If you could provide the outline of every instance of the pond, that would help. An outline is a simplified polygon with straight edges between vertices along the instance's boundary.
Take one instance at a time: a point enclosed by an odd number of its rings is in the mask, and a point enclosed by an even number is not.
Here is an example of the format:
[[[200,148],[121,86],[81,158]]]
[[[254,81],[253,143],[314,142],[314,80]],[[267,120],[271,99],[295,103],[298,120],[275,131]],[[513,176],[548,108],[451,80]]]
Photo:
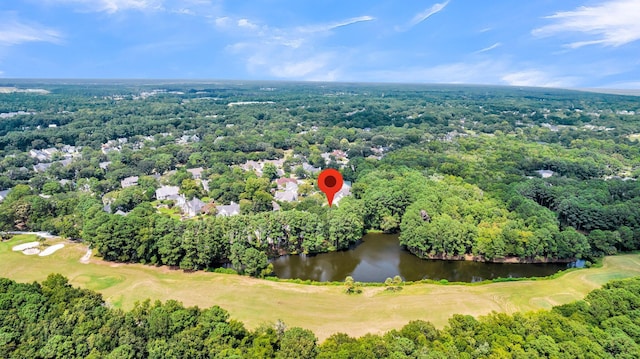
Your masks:
[[[392,235],[369,233],[363,237],[362,242],[353,248],[345,251],[318,254],[309,256],[301,255],[290,255],[280,257],[272,261],[275,273],[279,278],[321,281],[342,281],[348,276],[352,276],[356,281],[367,282],[383,282],[387,278],[399,275],[408,281],[415,281],[425,279],[456,281],[463,282],[474,282],[498,278],[519,277],[541,277],[551,275],[572,265],[563,263],[525,264],[489,263],[465,261],[426,260],[418,258],[399,245],[398,235]]]

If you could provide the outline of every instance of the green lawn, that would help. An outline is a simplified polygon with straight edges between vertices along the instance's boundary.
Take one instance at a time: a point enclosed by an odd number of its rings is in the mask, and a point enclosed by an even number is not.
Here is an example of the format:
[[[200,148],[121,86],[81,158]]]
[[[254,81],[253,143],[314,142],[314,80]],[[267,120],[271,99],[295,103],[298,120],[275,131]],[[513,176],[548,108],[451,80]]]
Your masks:
[[[219,305],[229,311],[233,318],[243,321],[249,327],[281,319],[290,326],[299,326],[313,330],[321,340],[336,332],[345,332],[356,337],[371,332],[381,333],[399,327],[414,319],[429,320],[439,327],[444,326],[448,318],[455,313],[477,315],[487,314],[492,311],[509,312],[545,309],[582,298],[589,292],[610,280],[640,275],[640,255],[635,254],[606,257],[602,267],[572,271],[555,279],[496,283],[472,286],[424,284],[411,285],[396,293],[384,292],[384,287],[364,287],[363,294],[350,296],[343,293],[343,288],[335,286],[314,286],[275,282],[239,276],[204,272],[186,273],[180,271],[134,264],[116,264],[93,258],[89,264],[83,264],[78,261],[86,252],[85,245],[70,243],[49,257],[26,256],[19,252],[11,252],[11,246],[35,240],[35,236],[16,236],[10,241],[0,243],[0,275],[21,282],[43,281],[49,273],[60,273],[68,277],[72,284],[98,291],[113,306],[128,309],[136,302],[147,298],[164,300],[177,299],[188,305],[204,307]]]

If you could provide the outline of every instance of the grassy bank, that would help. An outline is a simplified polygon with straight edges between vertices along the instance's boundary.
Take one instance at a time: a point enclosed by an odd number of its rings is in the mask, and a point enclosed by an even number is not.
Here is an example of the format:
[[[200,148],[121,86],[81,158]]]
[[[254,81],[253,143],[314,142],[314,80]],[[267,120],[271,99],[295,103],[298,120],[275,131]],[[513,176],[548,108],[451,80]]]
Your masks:
[[[241,276],[205,272],[185,273],[180,271],[134,264],[117,264],[93,258],[87,265],[79,261],[88,249],[83,244],[67,243],[64,248],[47,257],[29,256],[10,250],[14,245],[35,240],[34,236],[21,235],[0,244],[0,275],[21,282],[42,281],[51,273],[60,273],[68,277],[72,284],[99,291],[112,306],[130,309],[135,302],[148,298],[161,300],[176,299],[188,305],[204,307],[219,305],[229,311],[234,318],[242,321],[251,327],[281,319],[291,326],[299,326],[310,329],[322,339],[336,332],[345,332],[356,337],[369,332],[382,332],[399,327],[414,319],[427,320],[442,328],[452,313],[482,315],[492,311],[509,312],[545,309],[582,298],[589,292],[610,280],[640,275],[640,255],[634,254],[605,257],[602,267],[570,271],[549,280],[528,280],[477,285],[460,285],[416,284],[404,287],[401,292],[389,292],[378,286],[363,287],[362,295],[345,295],[342,286],[312,286],[255,279]],[[46,242],[54,244],[55,240]]]

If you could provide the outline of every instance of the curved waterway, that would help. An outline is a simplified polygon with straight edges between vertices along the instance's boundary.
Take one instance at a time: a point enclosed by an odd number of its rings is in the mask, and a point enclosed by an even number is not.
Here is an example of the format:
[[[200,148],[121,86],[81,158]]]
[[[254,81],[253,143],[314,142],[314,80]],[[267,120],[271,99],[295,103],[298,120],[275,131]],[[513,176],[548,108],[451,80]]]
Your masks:
[[[353,248],[345,251],[318,254],[310,256],[298,255],[282,256],[272,261],[275,273],[279,278],[321,281],[342,281],[348,276],[352,276],[356,281],[367,282],[382,282],[387,278],[399,275],[408,281],[415,281],[425,279],[456,281],[463,282],[475,282],[489,279],[515,277],[541,277],[553,274],[568,267],[567,263],[521,264],[490,263],[463,261],[427,260],[421,259],[401,248],[397,235],[371,233],[364,236],[362,242]]]

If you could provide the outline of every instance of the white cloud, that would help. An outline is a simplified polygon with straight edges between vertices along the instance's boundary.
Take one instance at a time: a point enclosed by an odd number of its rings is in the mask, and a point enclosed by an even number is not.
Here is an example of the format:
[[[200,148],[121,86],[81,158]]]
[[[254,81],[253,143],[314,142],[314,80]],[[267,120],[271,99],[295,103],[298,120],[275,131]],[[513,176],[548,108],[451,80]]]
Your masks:
[[[575,86],[578,82],[578,78],[567,76],[558,76],[554,70],[537,69],[501,60],[490,60],[477,62],[458,62],[425,67],[413,67],[383,71],[376,71],[363,74],[355,74],[366,78],[370,81],[421,83],[481,84],[487,84],[521,86],[558,87],[565,88]]]
[[[295,62],[288,62],[276,65],[271,67],[271,74],[277,77],[284,78],[304,78],[309,75],[317,72],[327,66],[327,60],[326,56],[321,56],[319,57],[315,57]]]
[[[286,28],[272,27],[254,22],[245,18],[216,18],[216,27],[227,32],[232,36],[241,39],[233,44],[226,47],[227,51],[244,61],[249,72],[263,75],[268,74],[276,78],[306,80],[334,80],[338,78],[345,61],[352,50],[338,49],[330,45],[325,45],[324,38],[335,35],[332,30],[364,22],[376,20],[370,16],[360,16],[333,22]]]
[[[231,20],[230,18],[225,16],[226,17],[219,17],[215,19],[215,25],[218,27],[223,28],[227,27],[231,24]]]
[[[83,7],[83,11],[104,12],[111,14],[121,11],[130,10],[163,10],[163,0],[47,0],[52,3],[58,3],[77,4]]]
[[[501,46],[502,44],[499,42],[497,42],[490,46],[484,48],[480,50],[476,51],[476,53],[481,53],[489,51]]]
[[[337,28],[346,26],[362,22],[372,21],[376,18],[369,16],[359,16],[361,17],[356,17],[333,23],[316,25],[308,26],[304,27],[300,27],[295,30],[305,33],[322,32],[329,31]]]
[[[251,29],[256,29],[258,26],[255,24],[249,21],[248,19],[242,18],[237,21],[237,26],[239,27]]]
[[[62,35],[59,31],[37,24],[23,22],[17,19],[10,18],[0,21],[0,46],[9,46],[16,45],[27,42],[43,42],[60,43],[62,39]]]
[[[563,76],[555,77],[541,70],[535,69],[527,69],[525,70],[517,71],[508,73],[502,76],[501,79],[504,83],[514,86],[525,86],[566,88],[575,86],[576,82],[574,78]]]
[[[640,1],[634,0],[609,0],[594,6],[585,6],[579,7],[572,11],[566,11],[558,12],[545,18],[552,20],[553,24],[534,29],[531,34],[538,36],[550,36],[572,32],[585,34],[590,39],[572,42],[566,45],[571,48],[577,48],[590,45],[620,46],[640,39]]]
[[[421,12],[415,15],[407,25],[403,27],[396,27],[396,31],[406,31],[412,27],[424,21],[433,15],[441,11],[449,4],[450,0],[448,0],[442,3],[437,3],[428,8]]]

